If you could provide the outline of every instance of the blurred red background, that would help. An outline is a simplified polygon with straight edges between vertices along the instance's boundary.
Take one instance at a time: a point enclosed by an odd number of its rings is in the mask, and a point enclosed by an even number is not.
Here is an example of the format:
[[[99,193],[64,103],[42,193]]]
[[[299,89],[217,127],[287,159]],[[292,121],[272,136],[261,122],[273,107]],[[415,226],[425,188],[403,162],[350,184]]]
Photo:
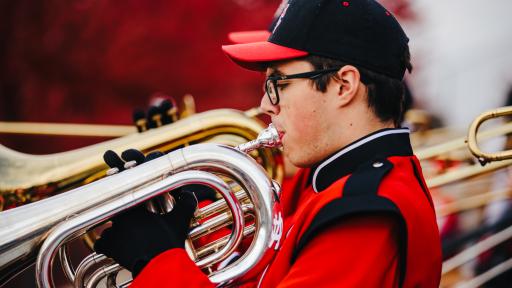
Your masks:
[[[145,1],[139,0],[117,1],[38,1],[22,0],[17,1],[1,1],[0,9],[0,121],[20,121],[78,123],[131,124],[132,110],[137,107],[146,108],[152,93],[162,92],[180,101],[183,95],[189,93],[195,97],[198,111],[220,108],[248,109],[259,104],[262,77],[257,73],[243,70],[230,62],[219,47],[228,43],[227,33],[232,31],[266,29],[280,0],[233,0]],[[56,152],[91,144],[102,139],[66,137],[18,136],[0,134],[0,143],[20,151],[38,154]]]
[[[91,0],[57,1],[18,0],[0,2],[0,121],[20,121],[101,124],[131,124],[133,108],[146,108],[152,95],[159,92],[172,96],[180,103],[184,94],[190,93],[195,97],[198,112],[218,108],[248,109],[258,105],[262,91],[261,87],[262,75],[241,69],[231,62],[222,52],[220,46],[228,43],[227,34],[232,31],[267,29],[281,0],[203,0],[171,1],[157,0],[95,1]],[[43,154],[69,150],[104,140],[99,138],[13,135],[0,134],[0,144],[26,153]],[[401,18],[411,18],[407,0],[394,1],[382,0],[383,4]]]

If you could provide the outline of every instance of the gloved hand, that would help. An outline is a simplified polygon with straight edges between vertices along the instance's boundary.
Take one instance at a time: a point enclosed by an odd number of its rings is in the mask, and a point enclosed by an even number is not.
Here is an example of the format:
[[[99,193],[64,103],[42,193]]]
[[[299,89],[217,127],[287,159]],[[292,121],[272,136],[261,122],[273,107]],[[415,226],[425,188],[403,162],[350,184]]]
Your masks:
[[[113,259],[122,266],[132,272],[133,277],[137,276],[149,261],[161,253],[173,248],[184,248],[184,244],[188,235],[190,223],[197,206],[197,200],[193,193],[182,188],[179,192],[174,195],[176,203],[173,209],[169,213],[161,215],[147,211],[143,205],[134,208],[112,219],[112,226],[104,230],[99,240],[97,240],[94,246],[95,251]]]
[[[164,155],[164,153],[159,151],[154,151],[145,156],[143,153],[138,150],[134,149],[129,149],[122,152],[121,157],[119,157],[113,150],[108,150],[105,152],[103,157],[106,164],[111,168],[117,168],[119,173],[127,168],[124,167],[126,163],[131,161],[135,161],[137,165],[154,159]],[[179,189],[185,188],[189,191],[195,192],[194,193],[199,202],[201,202],[205,200],[209,200],[213,202],[219,199],[217,195],[216,191],[206,186],[197,184],[190,184]]]
[[[111,168],[116,168],[117,173],[123,171],[127,169],[126,164],[129,162],[135,162],[129,167],[133,167],[154,159],[164,155],[165,154],[159,151],[154,151],[145,156],[141,151],[134,149],[128,149],[123,151],[120,158],[113,150],[108,150],[104,153],[103,158],[106,164]]]
[[[165,95],[159,95],[157,94],[161,100],[158,105],[153,105],[148,108],[147,113],[142,109],[135,109],[133,113],[133,121],[139,132],[141,132],[175,122],[178,117],[177,105],[174,99]]]
[[[211,188],[201,185],[187,185],[171,192],[175,199],[174,209],[163,215],[153,213],[147,210],[143,204],[113,218],[111,227],[103,231],[100,239],[96,242],[94,247],[96,252],[103,254],[113,259],[122,266],[131,271],[135,278],[150,260],[165,251],[174,248],[184,248],[185,239],[187,238],[191,219],[200,201],[208,199],[214,201],[216,200],[216,192]],[[108,150],[104,155],[105,162],[112,168],[118,168],[120,172],[125,169],[126,162],[135,161],[137,165],[164,155],[164,153],[157,151],[152,152],[145,156],[139,151],[134,148],[123,151],[120,158],[115,152]]]

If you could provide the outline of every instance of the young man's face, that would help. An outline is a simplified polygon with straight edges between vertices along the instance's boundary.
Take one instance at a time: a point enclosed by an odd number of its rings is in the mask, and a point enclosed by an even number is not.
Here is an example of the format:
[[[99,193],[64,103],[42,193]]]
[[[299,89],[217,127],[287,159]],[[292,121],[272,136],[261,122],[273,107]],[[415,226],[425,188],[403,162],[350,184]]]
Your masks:
[[[279,101],[278,105],[272,105],[266,93],[263,95],[260,106],[262,111],[270,115],[274,124],[281,134],[285,154],[294,165],[301,167],[308,167],[322,160],[330,154],[329,132],[332,127],[333,117],[333,86],[328,84],[328,90],[324,93],[317,90],[312,79],[292,79],[279,81]],[[313,71],[313,67],[309,62],[292,60],[267,69],[267,76],[274,75],[287,75]]]

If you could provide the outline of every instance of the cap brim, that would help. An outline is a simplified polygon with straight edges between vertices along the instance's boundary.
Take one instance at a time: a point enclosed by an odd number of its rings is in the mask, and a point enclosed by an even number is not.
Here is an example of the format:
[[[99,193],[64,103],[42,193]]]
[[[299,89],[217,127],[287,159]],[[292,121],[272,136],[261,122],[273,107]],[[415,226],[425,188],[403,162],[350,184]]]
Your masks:
[[[252,31],[244,31],[232,32],[227,35],[229,41],[235,44],[239,44],[256,42],[265,41],[267,40],[271,33],[269,31],[265,30],[256,30]]]
[[[222,46],[222,49],[230,59],[242,67],[250,70],[261,71],[265,69],[265,63],[302,57],[308,55],[308,52],[282,46],[266,41],[262,42],[258,42],[241,44],[227,45]]]

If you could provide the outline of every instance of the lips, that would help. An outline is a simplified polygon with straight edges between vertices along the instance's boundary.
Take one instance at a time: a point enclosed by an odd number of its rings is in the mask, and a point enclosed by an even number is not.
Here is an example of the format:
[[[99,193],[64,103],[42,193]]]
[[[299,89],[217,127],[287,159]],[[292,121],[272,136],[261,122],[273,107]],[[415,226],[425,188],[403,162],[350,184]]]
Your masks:
[[[286,132],[280,131],[278,131],[279,138],[282,139],[285,133]]]
[[[277,125],[274,123],[273,123],[275,128],[277,129],[278,133],[280,139],[282,139],[285,133],[286,132],[282,130],[284,129],[282,129]]]

